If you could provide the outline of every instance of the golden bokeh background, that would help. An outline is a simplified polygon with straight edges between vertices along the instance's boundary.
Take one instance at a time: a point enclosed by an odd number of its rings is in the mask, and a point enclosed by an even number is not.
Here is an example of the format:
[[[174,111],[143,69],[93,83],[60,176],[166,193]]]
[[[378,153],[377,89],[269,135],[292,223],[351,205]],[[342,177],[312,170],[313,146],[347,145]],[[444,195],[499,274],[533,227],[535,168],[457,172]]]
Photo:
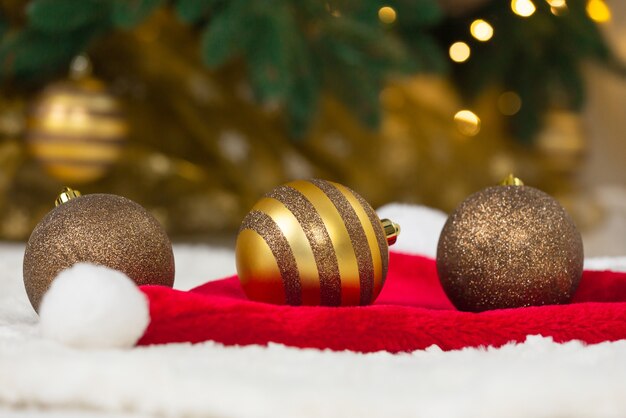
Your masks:
[[[379,130],[364,127],[348,109],[330,95],[323,95],[319,115],[305,138],[294,140],[286,133],[283,114],[277,107],[255,103],[241,63],[235,62],[215,71],[206,71],[198,54],[198,36],[167,10],[159,10],[146,21],[129,31],[118,31],[98,41],[89,52],[94,74],[77,80],[68,78],[51,82],[46,89],[32,89],[27,95],[0,95],[0,238],[8,240],[26,240],[37,221],[52,207],[57,192],[65,185],[78,187],[83,193],[107,192],[119,194],[139,202],[159,219],[173,239],[231,243],[242,219],[258,198],[281,183],[314,176],[345,184],[363,195],[374,207],[395,201],[421,204],[450,211],[470,193],[495,183],[510,172],[554,196],[569,210],[586,236],[587,254],[626,253],[626,197],[626,123],[623,114],[626,107],[626,79],[590,63],[584,70],[589,95],[583,113],[553,107],[545,112],[543,126],[531,146],[514,140],[506,128],[507,119],[526,105],[515,91],[486,90],[469,107],[446,76],[425,74],[391,79],[379,94],[383,117]],[[591,0],[586,11],[599,25],[619,57],[626,62],[626,4],[616,1]],[[476,19],[467,30],[479,43],[488,43],[497,34],[488,20]],[[471,47],[463,42],[450,45],[449,60],[459,63],[473,58]],[[535,6],[531,0],[512,0],[509,7],[519,16],[533,16]],[[391,25],[398,18],[395,10],[387,5],[378,11],[380,22]],[[461,6],[474,7],[470,2],[441,1],[446,10],[461,11]],[[549,0],[553,15],[564,13],[564,0]],[[80,58],[73,66],[85,66]]]

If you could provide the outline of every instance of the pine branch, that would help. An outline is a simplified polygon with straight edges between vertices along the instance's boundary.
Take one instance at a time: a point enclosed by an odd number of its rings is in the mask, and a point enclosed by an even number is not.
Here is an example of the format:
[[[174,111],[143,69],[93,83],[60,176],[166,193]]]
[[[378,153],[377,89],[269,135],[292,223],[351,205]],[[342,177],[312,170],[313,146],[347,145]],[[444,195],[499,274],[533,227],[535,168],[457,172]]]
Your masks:
[[[435,31],[443,48],[455,41],[463,40],[469,43],[472,50],[472,57],[465,63],[454,65],[453,78],[466,100],[472,101],[486,89],[494,87],[517,92],[522,100],[522,106],[519,112],[511,118],[511,129],[516,137],[526,143],[531,142],[540,128],[544,112],[550,108],[580,109],[584,102],[585,91],[580,69],[582,61],[595,60],[605,67],[618,70],[623,67],[610,51],[597,26],[589,17],[585,9],[586,0],[567,0],[567,10],[557,15],[553,14],[548,3],[535,1],[536,12],[526,19],[515,15],[510,8],[510,2],[493,1],[470,15],[461,18],[447,19]],[[494,27],[494,36],[490,41],[483,43],[473,40],[469,35],[468,29],[472,21],[478,18],[486,19]]]
[[[173,0],[172,5],[182,20],[200,27],[202,32],[201,53],[208,68],[217,68],[237,59],[243,60],[248,70],[248,78],[259,102],[284,109],[292,135],[298,137],[304,135],[317,113],[320,91],[324,89],[332,91],[370,126],[376,126],[380,118],[378,92],[388,74],[426,68],[430,65],[424,57],[415,60],[398,37],[378,21],[377,10],[384,5],[382,1],[370,0],[363,2],[339,1],[334,4],[341,16],[330,12],[324,4],[313,0]],[[10,36],[5,36],[0,44],[1,73],[4,79],[32,79],[61,70],[76,55],[83,52],[95,38],[117,29],[129,29],[141,23],[159,7],[166,7],[164,0],[34,0],[28,5],[28,26]],[[430,25],[441,17],[435,0],[397,0],[392,3],[403,15],[402,19],[416,27]],[[433,50],[429,34],[423,33],[425,49]],[[439,62],[432,67],[442,67]]]
[[[18,30],[6,30],[8,26],[0,15],[0,75],[3,80],[44,81],[65,68],[74,56],[88,49],[92,41],[113,31],[132,29],[150,16],[157,8],[172,7],[181,20],[197,29],[201,38],[200,53],[207,67],[213,70],[237,60],[245,64],[249,81],[259,103],[283,110],[293,137],[303,136],[317,115],[320,93],[325,90],[336,96],[368,126],[376,127],[380,119],[379,92],[389,77],[397,74],[452,71],[452,75],[464,97],[470,101],[487,88],[496,85],[508,90],[516,90],[523,100],[522,110],[514,117],[512,125],[522,140],[529,141],[539,127],[542,111],[551,106],[581,108],[585,95],[579,69],[581,61],[593,58],[608,67],[625,73],[624,67],[610,51],[595,24],[586,14],[584,0],[568,0],[568,13],[555,17],[546,2],[535,1],[536,11],[529,19],[513,15],[509,2],[493,1],[466,16],[445,19],[437,0],[332,0],[325,2],[310,0],[33,0],[28,4],[26,26]],[[474,42],[468,35],[469,25],[474,18],[486,18],[492,23],[496,35],[487,43]],[[446,56],[448,46],[461,38],[471,43],[472,58],[464,64],[451,66]],[[386,25],[379,20],[378,12],[382,6],[392,7],[397,15],[394,22]]]

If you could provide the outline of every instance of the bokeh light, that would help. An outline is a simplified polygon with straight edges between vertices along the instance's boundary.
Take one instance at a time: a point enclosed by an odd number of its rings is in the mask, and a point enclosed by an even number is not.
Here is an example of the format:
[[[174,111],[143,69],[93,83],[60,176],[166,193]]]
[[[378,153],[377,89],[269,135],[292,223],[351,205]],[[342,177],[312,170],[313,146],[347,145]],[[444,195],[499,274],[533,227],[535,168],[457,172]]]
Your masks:
[[[396,21],[397,16],[396,12],[392,7],[388,6],[384,6],[379,9],[378,14],[380,21],[386,24],[390,24]]]
[[[470,32],[474,38],[478,40],[483,42],[487,41],[492,38],[494,31],[492,26],[486,21],[481,19],[476,19],[478,20],[474,20],[470,26]]]
[[[521,108],[522,103],[521,99],[518,94],[512,91],[507,91],[500,95],[497,101],[497,106],[500,112],[505,115],[510,116],[516,114]]]
[[[464,62],[470,57],[471,50],[467,43],[459,41],[460,42],[456,42],[450,46],[449,51],[450,58],[454,61],[459,63]]]
[[[607,4],[602,0],[589,0],[587,3],[586,10],[589,17],[596,22],[601,23],[607,22],[611,20],[611,12]]]
[[[546,0],[550,7],[550,10],[553,15],[558,16],[562,15],[563,14],[567,11],[567,5],[566,0]]]
[[[530,0],[511,0],[511,8],[514,13],[522,17],[528,17],[532,15],[536,10],[534,3]]]
[[[454,116],[455,125],[460,132],[465,135],[470,136],[474,136],[479,133],[481,125],[480,118],[473,112],[469,110],[465,109],[457,112]]]

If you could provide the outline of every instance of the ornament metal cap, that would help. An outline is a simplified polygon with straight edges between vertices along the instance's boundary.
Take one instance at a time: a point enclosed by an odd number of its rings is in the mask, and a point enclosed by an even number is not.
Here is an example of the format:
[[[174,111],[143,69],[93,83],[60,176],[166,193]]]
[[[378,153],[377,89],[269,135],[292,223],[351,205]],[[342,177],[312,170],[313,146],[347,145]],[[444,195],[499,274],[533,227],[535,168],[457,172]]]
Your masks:
[[[524,184],[522,180],[516,177],[511,173],[503,179],[499,185],[508,186],[512,185],[517,186],[523,186]]]
[[[68,202],[68,201],[77,197],[81,196],[81,193],[77,190],[72,189],[68,187],[65,187],[60,193],[56,199],[55,202],[55,207],[57,207],[62,204]]]
[[[381,221],[388,245],[393,245],[397,240],[398,235],[399,235],[401,230],[400,225],[388,219],[382,219]]]

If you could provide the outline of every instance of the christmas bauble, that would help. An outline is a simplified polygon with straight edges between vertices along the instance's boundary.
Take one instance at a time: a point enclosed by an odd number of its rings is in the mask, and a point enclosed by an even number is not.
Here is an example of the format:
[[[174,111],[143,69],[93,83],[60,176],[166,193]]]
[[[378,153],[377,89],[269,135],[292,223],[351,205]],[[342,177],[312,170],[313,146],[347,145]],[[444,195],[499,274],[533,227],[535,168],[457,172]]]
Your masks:
[[[90,77],[77,80],[69,80],[50,85],[34,102],[27,124],[26,139],[29,150],[51,176],[62,181],[76,184],[95,180],[106,174],[108,170],[119,158],[127,135],[128,125],[120,104],[115,98],[108,93],[103,83]]]
[[[57,199],[58,206],[47,214],[34,229],[27,243],[23,264],[23,271],[25,288],[32,305],[37,311],[43,295],[60,272],[79,262],[87,262],[105,266],[123,272],[138,285],[150,284],[172,286],[174,281],[174,259],[170,240],[158,221],[140,205],[121,196],[106,194],[93,194],[82,196],[68,189]]]
[[[313,179],[292,182],[274,189],[258,202],[244,219],[237,239],[236,248],[237,271],[243,288],[248,297],[254,300],[279,304],[300,305],[324,305],[329,306],[370,304],[380,293],[387,273],[388,259],[388,245],[394,242],[399,230],[397,225],[388,220],[381,221],[371,207],[362,197],[343,185],[322,180]]]
[[[556,200],[540,190],[524,185],[516,179],[507,184],[485,189],[470,196],[458,206],[448,219],[441,233],[437,253],[437,268],[442,285],[449,298],[458,309],[466,311],[479,311],[502,308],[511,308],[535,305],[560,304],[569,302],[579,284],[583,267],[583,246],[581,236],[574,223]]]

